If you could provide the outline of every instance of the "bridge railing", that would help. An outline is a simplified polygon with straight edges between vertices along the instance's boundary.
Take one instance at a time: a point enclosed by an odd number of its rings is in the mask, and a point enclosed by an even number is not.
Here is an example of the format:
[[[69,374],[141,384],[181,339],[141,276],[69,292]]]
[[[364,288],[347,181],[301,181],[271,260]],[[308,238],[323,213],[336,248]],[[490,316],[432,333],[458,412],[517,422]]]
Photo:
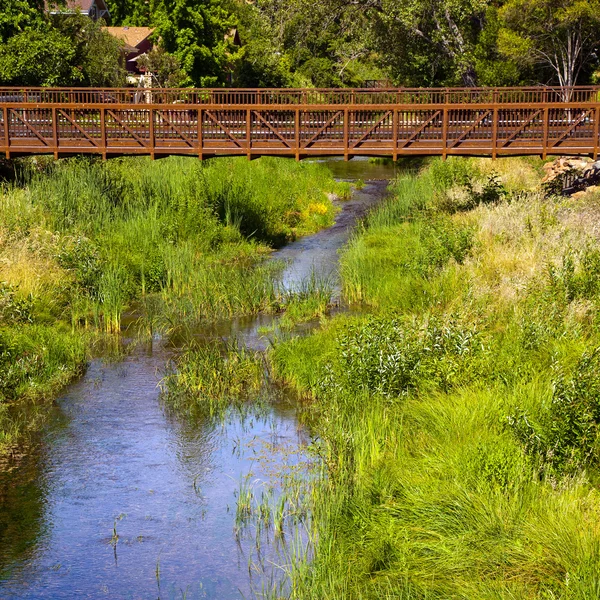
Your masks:
[[[333,105],[424,105],[505,104],[594,103],[600,102],[600,86],[581,86],[572,88],[560,87],[478,88],[412,88],[374,89],[239,89],[226,88],[212,89],[188,88],[34,88],[0,87],[0,104],[71,104],[84,105],[173,104],[196,105],[275,105],[282,106]]]

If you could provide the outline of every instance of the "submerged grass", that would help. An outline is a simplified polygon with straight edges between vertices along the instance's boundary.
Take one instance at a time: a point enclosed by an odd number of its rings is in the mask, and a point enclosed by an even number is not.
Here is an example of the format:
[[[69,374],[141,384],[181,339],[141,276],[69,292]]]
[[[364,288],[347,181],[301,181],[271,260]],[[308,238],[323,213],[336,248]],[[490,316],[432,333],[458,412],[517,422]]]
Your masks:
[[[240,348],[234,339],[219,343],[213,340],[205,342],[191,342],[181,356],[171,363],[168,373],[161,381],[162,395],[167,405],[179,414],[221,416],[232,406],[241,407],[250,401],[258,403],[265,388],[265,364],[262,355]]]
[[[18,182],[3,188],[0,197],[0,427],[5,439],[16,440],[15,428],[7,416],[7,405],[17,403],[20,398],[49,396],[85,366],[87,340],[98,335],[114,335],[121,331],[126,313],[137,312],[141,335],[174,334],[208,320],[281,309],[282,295],[272,282],[279,266],[265,261],[272,248],[331,224],[336,211],[332,196],[348,194],[348,184],[337,184],[323,165],[267,158],[256,161],[222,159],[201,163],[195,159],[175,158],[154,162],[144,158],[129,158],[107,161],[83,158],[54,161],[31,159],[18,166]]]
[[[278,376],[306,397],[307,417],[320,439],[319,449],[328,471],[315,487],[312,508],[316,549],[312,562],[300,558],[292,563],[292,598],[516,599],[527,598],[592,599],[600,595],[600,504],[597,457],[600,446],[600,366],[599,362],[600,248],[596,225],[600,197],[591,193],[579,200],[545,197],[536,189],[540,165],[531,161],[456,160],[431,163],[421,174],[399,177],[388,202],[371,214],[341,256],[345,298],[362,305],[363,315],[336,317],[311,336],[284,341],[271,350],[271,362]]]

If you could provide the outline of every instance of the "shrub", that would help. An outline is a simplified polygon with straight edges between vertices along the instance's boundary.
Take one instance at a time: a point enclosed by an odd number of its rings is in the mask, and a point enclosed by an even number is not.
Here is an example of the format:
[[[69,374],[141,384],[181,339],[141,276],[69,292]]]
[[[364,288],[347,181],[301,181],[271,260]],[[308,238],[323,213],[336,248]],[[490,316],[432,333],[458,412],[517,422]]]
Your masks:
[[[94,297],[97,295],[99,278],[101,274],[101,269],[102,263],[97,245],[89,239],[83,236],[65,236],[62,242],[61,246],[56,255],[57,262],[60,266],[74,274],[78,286],[89,296]]]
[[[6,283],[0,282],[0,324],[25,323],[33,321],[33,309],[34,301],[33,297],[30,293],[25,297],[19,296],[17,287]]]
[[[373,317],[363,322],[350,324],[338,338],[338,353],[339,359],[337,379],[347,391],[366,391],[388,397],[402,396],[423,387],[447,390],[459,383],[465,383],[477,373],[475,358],[482,358],[484,348],[479,334],[473,329],[466,328],[454,321],[442,322],[434,318],[422,323],[378,317]]]
[[[594,299],[600,292],[600,249],[588,245],[577,252],[570,247],[566,250],[558,264],[549,264],[547,273],[549,288],[553,297],[568,302],[578,299]]]
[[[444,161],[439,159],[432,161],[429,170],[435,191],[441,192],[449,189],[455,186],[463,186],[472,185],[474,178],[478,175],[478,171],[472,161],[463,159],[450,158]]]
[[[585,352],[570,371],[557,362],[553,367],[552,393],[550,402],[542,406],[537,418],[520,408],[507,418],[509,425],[527,453],[534,455],[553,473],[571,473],[587,466],[598,465],[600,461],[600,363],[600,346],[589,352]]]

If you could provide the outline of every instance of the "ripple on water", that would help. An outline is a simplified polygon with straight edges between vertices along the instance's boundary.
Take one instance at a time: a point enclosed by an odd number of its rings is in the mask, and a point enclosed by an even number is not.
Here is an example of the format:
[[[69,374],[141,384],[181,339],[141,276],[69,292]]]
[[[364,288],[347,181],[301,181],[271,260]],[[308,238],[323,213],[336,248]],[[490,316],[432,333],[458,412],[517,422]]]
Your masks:
[[[284,580],[282,567],[287,562],[284,540],[300,536],[301,545],[307,546],[297,522],[308,517],[291,509],[282,532],[276,525],[278,500],[282,493],[303,494],[297,481],[310,479],[311,457],[307,448],[307,433],[298,424],[294,410],[283,402],[272,403],[260,414],[231,413],[223,420],[201,418],[192,422],[166,412],[161,404],[158,383],[168,357],[165,351],[138,353],[115,365],[93,360],[86,374],[55,404],[51,426],[18,467],[0,474],[0,597],[21,599],[126,598],[217,598],[221,600],[252,596],[255,591]],[[322,276],[335,277],[338,252],[356,222],[384,193],[385,183],[372,182],[345,203],[332,228],[289,245],[275,254],[289,263],[283,274],[283,285],[292,290],[315,270]],[[264,316],[248,320],[235,320],[215,326],[207,335],[238,336],[248,347],[262,347],[257,329],[273,318]],[[281,481],[287,480],[286,492],[282,492]]]

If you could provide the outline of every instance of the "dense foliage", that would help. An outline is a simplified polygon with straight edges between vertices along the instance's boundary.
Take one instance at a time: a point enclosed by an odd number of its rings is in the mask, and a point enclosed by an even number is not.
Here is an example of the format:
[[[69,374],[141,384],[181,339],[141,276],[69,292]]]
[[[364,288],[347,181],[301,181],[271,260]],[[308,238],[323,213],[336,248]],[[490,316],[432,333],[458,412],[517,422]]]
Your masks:
[[[271,247],[332,224],[335,209],[327,192],[346,193],[348,185],[336,183],[325,166],[271,158],[254,161],[227,159],[202,163],[194,159],[168,159],[154,163],[147,159],[117,159],[108,162],[86,159],[47,161],[37,158],[17,167],[19,183],[4,189],[0,197],[0,456],[26,429],[37,425],[41,419],[18,418],[20,401],[48,397],[82,369],[92,339],[120,332],[125,311],[133,306],[139,314],[138,333],[145,339],[158,330],[173,336],[202,321],[264,311],[278,311],[283,301],[274,280],[279,266],[264,260]]]
[[[577,200],[543,195],[537,186],[539,163],[520,159],[497,162],[458,159],[434,163],[418,175],[401,175],[394,185],[391,198],[371,214],[340,256],[345,298],[360,305],[361,310],[329,319],[312,335],[278,342],[270,355],[277,374],[307,398],[306,409],[326,470],[309,501],[315,517],[315,545],[309,561],[299,557],[292,566],[293,598],[405,598],[409,599],[558,598],[581,600],[598,597],[600,567],[598,522],[598,451],[600,447],[600,249],[595,225],[600,196],[594,191]]]
[[[159,74],[156,84],[208,86],[365,86],[375,81],[411,86],[459,85],[580,84],[591,82],[598,67],[597,45],[600,40],[600,5],[597,0],[415,0],[399,3],[392,0],[318,0],[261,0],[246,2],[239,0],[108,0],[112,25],[153,27],[157,52],[149,61]],[[0,1],[0,83],[55,85],[115,85],[124,83],[123,57],[119,42],[102,31],[103,22],[95,23],[72,14],[49,15],[38,0]],[[238,32],[243,46],[236,46],[234,31]],[[55,4],[59,8],[65,4],[58,0]]]

